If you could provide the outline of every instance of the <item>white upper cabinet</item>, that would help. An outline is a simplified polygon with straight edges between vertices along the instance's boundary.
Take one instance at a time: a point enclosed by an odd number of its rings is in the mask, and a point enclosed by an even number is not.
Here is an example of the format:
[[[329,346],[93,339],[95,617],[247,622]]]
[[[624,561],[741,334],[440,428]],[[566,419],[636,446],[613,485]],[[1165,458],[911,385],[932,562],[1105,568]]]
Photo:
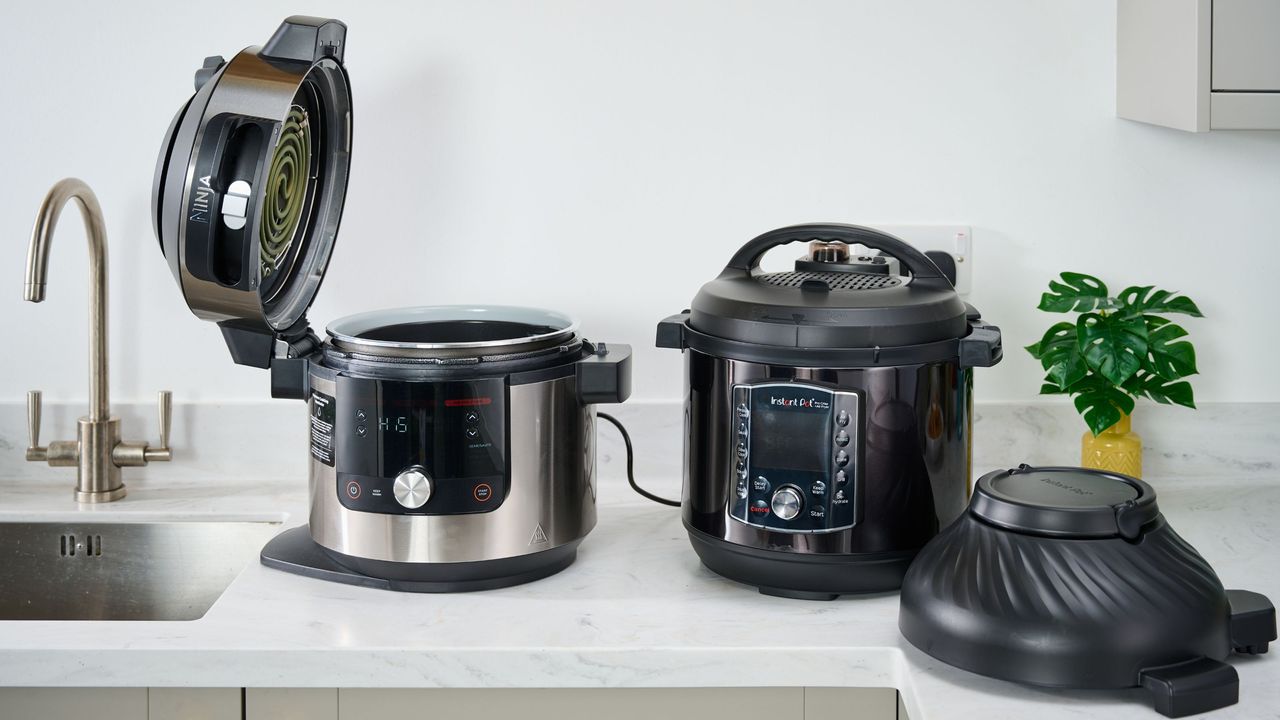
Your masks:
[[[1280,0],[1118,0],[1117,37],[1117,116],[1195,132],[1229,129],[1280,130]]]

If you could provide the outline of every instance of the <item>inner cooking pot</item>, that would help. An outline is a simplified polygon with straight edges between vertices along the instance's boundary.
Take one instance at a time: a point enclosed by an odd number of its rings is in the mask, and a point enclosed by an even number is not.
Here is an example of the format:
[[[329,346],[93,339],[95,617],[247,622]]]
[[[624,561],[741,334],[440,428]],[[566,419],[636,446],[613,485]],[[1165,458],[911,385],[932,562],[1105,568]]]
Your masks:
[[[334,346],[347,352],[390,357],[447,357],[459,355],[488,356],[496,355],[507,356],[558,347],[575,338],[578,322],[571,317],[557,312],[534,308],[507,306],[433,306],[400,308],[374,311],[344,317],[330,324],[327,331]]]

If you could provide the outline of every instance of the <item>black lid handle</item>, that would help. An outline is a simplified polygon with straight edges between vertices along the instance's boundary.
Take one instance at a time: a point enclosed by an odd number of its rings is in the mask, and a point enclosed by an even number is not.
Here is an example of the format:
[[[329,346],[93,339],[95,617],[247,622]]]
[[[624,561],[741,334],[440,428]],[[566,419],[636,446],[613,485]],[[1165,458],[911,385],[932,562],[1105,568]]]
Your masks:
[[[347,26],[342,22],[334,19],[298,15],[286,18],[260,51],[262,57],[280,60],[312,63],[328,56],[342,63]]]
[[[830,223],[813,223],[784,227],[763,234],[753,239],[739,249],[726,266],[725,271],[743,271],[749,273],[759,266],[759,262],[765,252],[777,246],[797,241],[841,241],[847,243],[857,243],[880,250],[897,259],[908,269],[916,280],[939,281],[951,285],[935,264],[921,252],[902,240],[882,231],[867,227],[848,224]]]

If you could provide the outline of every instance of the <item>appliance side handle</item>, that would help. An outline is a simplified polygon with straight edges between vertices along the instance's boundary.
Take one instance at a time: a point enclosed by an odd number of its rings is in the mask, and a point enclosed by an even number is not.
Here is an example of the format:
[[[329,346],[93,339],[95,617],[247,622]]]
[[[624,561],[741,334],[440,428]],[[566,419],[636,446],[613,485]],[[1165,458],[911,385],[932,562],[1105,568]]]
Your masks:
[[[278,60],[312,63],[328,56],[342,63],[347,26],[340,20],[297,15],[285,19],[273,35],[261,49],[260,56]]]
[[[691,314],[687,309],[680,313],[666,318],[658,322],[656,334],[656,347],[682,350],[686,348],[685,335],[686,324]]]
[[[986,323],[976,318],[969,320],[970,333],[958,341],[959,365],[964,368],[981,367],[990,367],[999,363],[1003,356],[1001,331],[997,326]]]
[[[282,336],[260,326],[243,320],[229,320],[218,323],[233,360],[236,364],[271,370],[271,394],[273,398],[305,399],[309,396],[310,358],[320,347],[320,342],[303,318],[299,323],[301,327]]]
[[[1255,655],[1267,653],[1269,643],[1277,640],[1277,632],[1275,608],[1267,597],[1258,593],[1239,589],[1226,590],[1231,610],[1230,625],[1230,633],[1233,650],[1238,653]]]
[[[631,369],[632,347],[626,344],[601,342],[596,344],[594,352],[578,361],[575,367],[577,391],[580,403],[584,405],[607,403],[623,403],[631,394]]]
[[[1139,683],[1152,695],[1153,707],[1159,713],[1168,717],[1179,717],[1206,712],[1235,704],[1238,700],[1239,681],[1236,669],[1225,663],[1205,657],[1198,657],[1184,662],[1144,669],[1139,672]]]

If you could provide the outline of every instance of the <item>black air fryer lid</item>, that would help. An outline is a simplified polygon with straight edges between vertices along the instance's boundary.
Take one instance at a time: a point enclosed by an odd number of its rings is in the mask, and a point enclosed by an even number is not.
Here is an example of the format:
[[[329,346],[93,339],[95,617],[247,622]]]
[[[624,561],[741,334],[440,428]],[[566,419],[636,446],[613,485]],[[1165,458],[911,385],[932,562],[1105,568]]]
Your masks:
[[[919,649],[951,665],[992,677],[1048,687],[1100,689],[1142,687],[1150,691],[1155,710],[1172,717],[1202,712],[1237,702],[1239,681],[1235,668],[1223,662],[1231,653],[1262,654],[1276,637],[1274,609],[1265,596],[1242,590],[1226,590],[1204,558],[1170,527],[1158,510],[1154,488],[1140,480],[1118,474],[1068,467],[1024,467],[993,472],[979,479],[968,510],[920,551],[904,578],[898,624],[905,638]]]
[[[866,227],[838,224],[807,224],[777,229],[751,240],[734,255],[718,277],[703,286],[691,304],[690,327],[696,331],[731,340],[775,346],[818,348],[855,348],[907,346],[963,337],[968,333],[967,308],[941,270],[921,252],[892,235]],[[795,241],[865,245],[895,258],[910,276],[888,274],[882,268],[853,266],[838,248],[822,247],[820,252],[801,260],[796,272],[762,273],[758,264],[768,249]]]

